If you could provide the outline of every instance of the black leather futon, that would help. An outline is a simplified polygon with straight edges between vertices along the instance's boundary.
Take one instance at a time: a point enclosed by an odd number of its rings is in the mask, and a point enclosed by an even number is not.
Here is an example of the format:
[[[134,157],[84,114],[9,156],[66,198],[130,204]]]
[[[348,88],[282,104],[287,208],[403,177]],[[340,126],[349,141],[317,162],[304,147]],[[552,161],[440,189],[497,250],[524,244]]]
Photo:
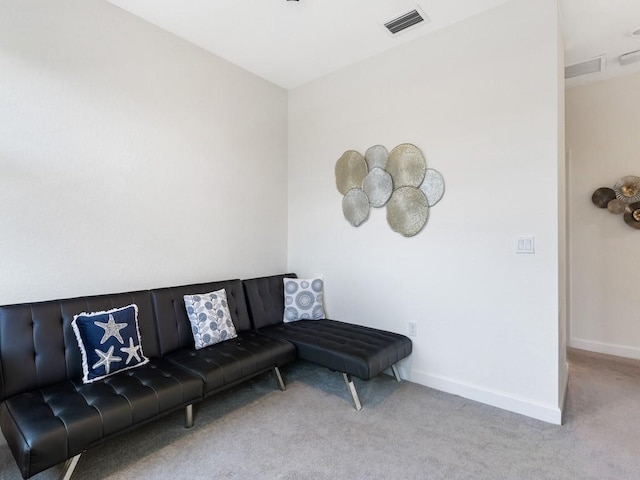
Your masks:
[[[185,408],[187,428],[193,424],[193,404],[257,375],[272,370],[281,389],[285,388],[279,368],[299,357],[343,373],[357,409],[361,408],[351,375],[367,380],[390,367],[400,382],[396,363],[411,353],[411,341],[403,335],[331,320],[304,320],[283,324],[283,274],[244,281],[233,280],[125,293],[4,306],[0,309],[0,426],[22,475],[25,479],[66,460],[63,480],[70,478],[82,452],[112,437],[179,409]],[[86,351],[81,352],[72,322],[80,312],[99,312],[107,314],[120,307],[137,310],[140,342],[146,363],[83,383],[83,370],[87,369]],[[224,289],[230,316],[237,336],[197,350],[183,296],[214,292]],[[106,330],[100,344],[109,336],[118,336],[118,329],[108,335],[106,327],[122,325],[109,316],[109,322],[98,325]],[[135,352],[131,343],[120,351]],[[89,323],[99,324],[89,313]]]
[[[70,478],[82,452],[109,438],[179,409],[185,408],[187,428],[193,424],[192,405],[208,396],[268,370],[274,370],[282,390],[284,386],[278,367],[295,359],[295,348],[288,342],[260,335],[251,329],[241,282],[233,280],[165,289],[5,306],[0,307],[0,420],[0,426],[23,477],[27,478],[67,460],[64,479]],[[148,364],[121,372],[90,384],[82,383],[81,354],[70,323],[79,312],[103,311],[130,304],[137,304],[140,334],[144,353],[150,360]],[[239,337],[195,351],[182,295],[211,292],[225,287],[230,313]]]

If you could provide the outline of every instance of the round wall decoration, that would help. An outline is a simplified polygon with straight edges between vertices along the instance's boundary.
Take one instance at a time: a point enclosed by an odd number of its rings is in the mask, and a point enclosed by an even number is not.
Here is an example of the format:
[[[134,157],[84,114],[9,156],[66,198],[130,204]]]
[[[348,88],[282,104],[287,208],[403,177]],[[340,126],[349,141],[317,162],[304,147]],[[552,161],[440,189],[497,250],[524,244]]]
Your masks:
[[[439,172],[433,169],[427,169],[424,180],[420,187],[427,199],[429,207],[431,207],[437,204],[443,196],[444,192],[444,178]]]
[[[338,191],[344,195],[350,190],[356,188],[361,188],[363,180],[368,172],[367,164],[364,157],[360,153],[350,150],[343,153],[336,163],[335,169],[336,183]]]
[[[640,229],[640,201],[638,202],[631,203],[626,206],[624,214],[624,221],[631,227],[636,229]]]
[[[607,208],[608,203],[612,200],[616,198],[616,193],[613,189],[606,187],[603,187],[596,189],[592,196],[592,202],[600,208]]]
[[[343,198],[342,204],[344,216],[352,226],[357,227],[367,220],[369,216],[370,208],[369,200],[365,192],[359,188],[355,188],[348,191]]]
[[[622,214],[625,210],[626,209],[626,205],[623,201],[616,198],[612,200],[607,204],[607,208],[610,213],[618,215],[618,214]]]
[[[429,215],[429,207],[426,196],[420,189],[414,187],[406,186],[398,188],[394,191],[387,205],[387,220],[392,230],[406,237],[410,237],[415,235],[421,231],[427,223]]]
[[[378,208],[385,205],[393,193],[393,181],[391,175],[385,170],[379,167],[373,167],[363,180],[363,189],[367,196],[372,207]]]
[[[386,169],[386,164],[388,157],[388,153],[387,148],[381,145],[377,145],[369,148],[365,153],[365,158],[369,171],[377,167],[382,169]]]
[[[337,189],[343,195],[342,206],[344,216],[352,226],[358,227],[368,219],[372,208],[387,207],[387,221],[393,230],[406,237],[414,236],[424,228],[430,216],[430,208],[438,203],[444,195],[444,177],[435,169],[427,169],[425,158],[419,148],[412,144],[405,143],[395,147],[389,152],[383,145],[375,145],[367,149],[364,156],[353,150],[346,150],[335,164],[335,173]]]
[[[601,208],[606,208],[610,213],[618,215],[623,214],[624,222],[631,227],[640,230],[640,176],[628,175],[619,179],[612,188],[602,187],[598,188],[592,195],[592,202],[597,206]]]
[[[624,176],[617,181],[613,188],[614,191],[617,198],[628,204],[640,201],[640,177],[636,176]]]
[[[419,187],[422,183],[425,177],[426,171],[426,161],[422,153],[419,148],[411,144],[401,144],[394,148],[390,153],[387,161],[386,168],[393,178],[394,188],[398,188],[406,186]]]

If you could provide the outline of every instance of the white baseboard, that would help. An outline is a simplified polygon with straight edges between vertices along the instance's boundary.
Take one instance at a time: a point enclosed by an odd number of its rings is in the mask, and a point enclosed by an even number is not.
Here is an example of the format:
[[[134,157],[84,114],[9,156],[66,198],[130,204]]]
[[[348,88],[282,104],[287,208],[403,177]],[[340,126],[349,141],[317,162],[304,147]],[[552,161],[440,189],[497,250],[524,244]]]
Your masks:
[[[570,347],[594,352],[635,359],[640,359],[640,348],[621,345],[612,344],[601,342],[581,339],[571,338],[569,342]]]
[[[436,375],[413,371],[408,377],[410,381],[448,393],[453,394],[499,408],[555,424],[560,425],[562,421],[562,410],[557,406],[544,404],[528,399],[516,397],[512,395],[457,381]]]

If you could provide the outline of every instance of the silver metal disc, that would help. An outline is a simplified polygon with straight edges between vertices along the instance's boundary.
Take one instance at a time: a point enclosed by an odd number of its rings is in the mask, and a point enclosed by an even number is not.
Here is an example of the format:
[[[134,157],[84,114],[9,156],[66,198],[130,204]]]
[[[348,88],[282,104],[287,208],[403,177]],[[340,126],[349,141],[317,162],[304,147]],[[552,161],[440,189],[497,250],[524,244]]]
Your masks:
[[[378,208],[384,206],[390,198],[393,192],[393,181],[391,175],[383,169],[379,167],[373,167],[364,179],[363,184],[363,189],[368,197],[371,206]]]
[[[355,188],[348,191],[345,195],[342,202],[343,212],[346,219],[355,227],[359,226],[368,219],[370,210],[369,200],[365,192],[359,188]]]
[[[422,183],[425,177],[426,171],[426,161],[419,148],[411,144],[402,144],[395,147],[390,153],[387,161],[386,168],[393,178],[394,188],[406,186],[419,187]]]
[[[386,164],[388,157],[388,153],[387,148],[381,145],[377,145],[369,148],[365,153],[365,158],[369,171],[376,167],[384,169],[386,168]]]
[[[636,176],[624,176],[617,181],[613,188],[614,191],[617,198],[628,204],[640,201],[640,177]]]
[[[413,187],[401,187],[394,191],[387,205],[387,220],[392,230],[404,236],[409,237],[414,236],[422,230],[428,221],[429,213],[429,207],[426,196],[420,189]]]
[[[426,196],[429,207],[432,207],[440,201],[444,194],[445,185],[443,176],[437,171],[433,169],[427,169],[424,180],[420,187],[422,191]]]
[[[344,195],[350,190],[354,188],[361,188],[363,179],[367,175],[368,171],[367,165],[363,156],[360,153],[350,150],[343,153],[336,163],[335,169],[336,183],[338,191]]]

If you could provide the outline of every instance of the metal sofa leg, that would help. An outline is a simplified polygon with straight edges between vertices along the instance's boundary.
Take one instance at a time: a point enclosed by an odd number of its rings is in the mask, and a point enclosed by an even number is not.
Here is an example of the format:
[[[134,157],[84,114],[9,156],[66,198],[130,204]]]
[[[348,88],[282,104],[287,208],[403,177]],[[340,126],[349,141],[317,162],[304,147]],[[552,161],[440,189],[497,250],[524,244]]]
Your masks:
[[[391,367],[393,374],[397,382],[401,382],[401,378],[398,370],[396,364],[392,364]]]
[[[190,404],[185,407],[185,428],[189,428],[193,427],[194,422],[193,413],[193,404]]]
[[[75,469],[80,458],[81,454],[79,454],[67,460],[64,465],[64,470],[60,480],[69,480],[71,477]]]
[[[348,389],[352,396],[355,408],[358,411],[360,411],[362,407],[358,396],[357,391],[350,375],[346,373],[342,374]]]
[[[275,366],[274,368],[274,372],[276,376],[278,383],[279,387],[281,391],[285,391],[286,389],[285,385],[282,378],[281,373],[278,366]]]

